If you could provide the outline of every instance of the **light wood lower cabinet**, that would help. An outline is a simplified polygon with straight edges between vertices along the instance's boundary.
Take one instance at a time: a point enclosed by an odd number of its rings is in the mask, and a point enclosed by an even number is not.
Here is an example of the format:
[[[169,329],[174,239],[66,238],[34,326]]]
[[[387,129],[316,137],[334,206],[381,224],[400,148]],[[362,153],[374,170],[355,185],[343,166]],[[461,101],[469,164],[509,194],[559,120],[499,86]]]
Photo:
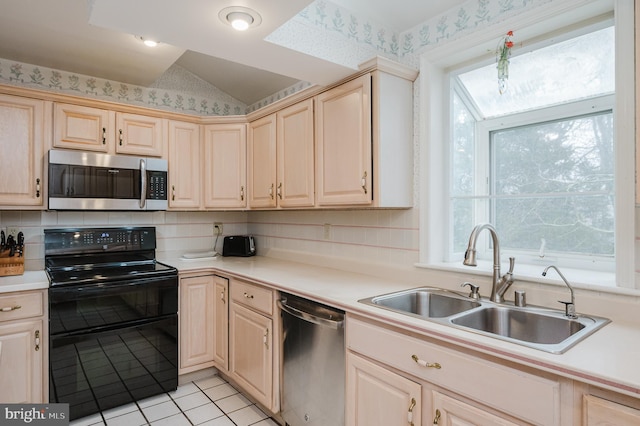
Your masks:
[[[422,388],[420,384],[373,363],[351,352],[347,352],[347,395],[346,412],[347,426],[381,426],[413,424],[421,425]]]
[[[635,426],[640,425],[640,409],[634,408],[598,397],[586,394],[583,398],[583,424],[587,426],[606,426],[610,425],[621,426]]]
[[[44,366],[47,337],[44,318],[45,291],[40,291],[11,293],[0,296],[0,402],[5,403],[42,403],[46,401],[47,397],[46,385],[47,381]]]
[[[422,424],[465,425],[507,425],[516,424],[563,425],[560,397],[560,383],[554,376],[546,377],[501,363],[497,363],[473,354],[452,349],[438,343],[406,335],[384,327],[348,316],[347,325],[347,347],[351,353],[348,358],[348,384],[347,413],[359,413],[368,410],[380,411],[391,410],[400,414],[401,404],[389,396],[383,398],[379,394],[385,389],[393,394],[393,386],[386,383],[402,383],[402,379],[417,382],[422,390]],[[354,371],[362,370],[363,362],[352,354],[362,355],[373,360],[379,365],[369,366],[367,381],[354,375]],[[354,387],[354,381],[367,384],[359,389]],[[565,416],[568,420],[573,414],[570,407]],[[403,423],[396,421],[388,424],[407,424],[406,416]],[[402,407],[406,415],[408,405]],[[406,405],[406,399],[401,402]]]
[[[220,276],[210,274],[198,276],[186,276],[180,278],[180,309],[179,313],[180,331],[180,374],[186,373],[213,366],[223,370],[228,370],[228,279]]]
[[[277,361],[279,352],[275,348],[275,344],[278,340],[274,333],[274,321],[272,317],[274,298],[274,291],[238,280],[231,280],[231,300],[229,330],[229,373],[232,379],[261,404],[272,411],[277,412],[279,408],[278,393],[279,386]]]

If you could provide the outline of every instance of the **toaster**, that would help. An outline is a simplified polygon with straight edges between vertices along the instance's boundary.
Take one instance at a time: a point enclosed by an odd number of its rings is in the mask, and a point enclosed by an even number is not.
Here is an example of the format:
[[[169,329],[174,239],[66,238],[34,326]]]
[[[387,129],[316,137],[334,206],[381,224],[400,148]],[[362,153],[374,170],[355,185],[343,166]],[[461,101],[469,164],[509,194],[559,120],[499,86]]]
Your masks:
[[[234,256],[247,257],[256,255],[256,250],[253,236],[245,235],[236,235],[232,236],[225,236],[223,242],[223,249],[222,256]]]

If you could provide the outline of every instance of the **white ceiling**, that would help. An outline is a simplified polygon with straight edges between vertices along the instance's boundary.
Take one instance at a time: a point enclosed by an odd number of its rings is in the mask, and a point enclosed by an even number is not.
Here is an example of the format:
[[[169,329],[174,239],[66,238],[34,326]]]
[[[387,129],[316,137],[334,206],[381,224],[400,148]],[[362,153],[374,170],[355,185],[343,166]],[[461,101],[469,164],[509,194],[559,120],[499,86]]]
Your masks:
[[[301,81],[324,85],[350,74],[352,69],[263,41],[267,36],[306,7],[313,0],[270,0],[267,8],[262,0],[49,0],[0,0],[0,58],[146,87],[151,86],[171,65],[176,64],[248,105]],[[337,4],[360,16],[368,18],[400,33],[434,16],[461,3],[465,0],[395,0],[332,0]],[[242,33],[236,32],[218,19],[218,12],[225,7],[238,5],[252,8],[261,14],[262,25]],[[146,48],[134,35],[158,39],[163,42],[156,48]]]

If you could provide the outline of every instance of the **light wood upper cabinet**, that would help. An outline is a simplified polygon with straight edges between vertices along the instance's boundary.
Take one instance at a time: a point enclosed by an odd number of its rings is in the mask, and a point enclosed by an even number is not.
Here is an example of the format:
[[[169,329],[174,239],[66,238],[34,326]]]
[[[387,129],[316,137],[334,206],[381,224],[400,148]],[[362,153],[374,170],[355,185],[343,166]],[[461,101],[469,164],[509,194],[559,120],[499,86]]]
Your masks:
[[[367,74],[316,96],[315,130],[316,134],[316,182],[318,206],[372,204],[372,192],[371,97],[371,76]]]
[[[248,141],[248,187],[249,200],[248,205],[252,208],[275,208],[277,203],[276,198],[276,114],[272,114],[268,116],[255,121],[249,124]]]
[[[164,120],[160,118],[128,113],[116,113],[116,124],[117,130],[116,139],[116,153],[123,154],[129,154],[149,156],[162,157],[164,153]]]
[[[314,207],[314,144],[313,121],[313,99],[307,99],[249,124],[248,153],[249,189],[249,208],[299,207]]]
[[[192,123],[173,121],[169,121],[168,153],[169,171],[169,207],[180,209],[198,209],[201,204],[202,174],[200,165],[201,159],[200,125]]]
[[[246,143],[247,137],[246,124],[213,124],[204,126],[203,155],[203,161],[202,165],[204,180],[204,209],[241,209],[246,207]]]
[[[359,206],[408,208],[413,206],[413,90],[412,75],[400,75],[376,70],[327,91],[316,96],[315,128],[316,140],[316,185],[318,206]]]
[[[165,121],[161,118],[135,114],[117,112],[97,108],[60,103],[56,103],[54,111],[54,135],[53,146],[57,148],[63,148],[94,151],[115,154],[127,154],[162,157],[164,153]]]
[[[44,303],[46,291],[8,293],[0,296],[0,341],[1,348],[0,357],[0,400],[4,403],[43,403],[47,401],[48,391],[48,379],[44,367],[44,363],[47,341],[47,332],[44,326]]]
[[[313,106],[313,100],[309,99],[284,109],[277,113],[277,157],[276,161],[277,169],[277,181],[276,194],[279,207],[313,207],[315,195],[314,180],[314,138],[313,125],[314,121]]]
[[[51,103],[39,100],[8,95],[0,95],[0,153],[0,206],[6,207],[11,206],[23,208],[43,208],[45,195],[45,183],[44,156],[51,139]]]

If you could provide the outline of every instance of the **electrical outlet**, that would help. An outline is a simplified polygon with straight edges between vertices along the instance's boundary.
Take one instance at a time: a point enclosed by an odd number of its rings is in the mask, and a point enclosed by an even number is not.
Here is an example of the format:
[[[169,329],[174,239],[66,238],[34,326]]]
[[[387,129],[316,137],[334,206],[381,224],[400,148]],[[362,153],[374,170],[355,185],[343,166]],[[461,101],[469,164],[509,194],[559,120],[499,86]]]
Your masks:
[[[20,231],[19,227],[13,226],[8,226],[5,234],[7,238],[11,235],[13,235],[14,239],[17,239],[17,236]]]
[[[217,235],[221,235],[223,232],[223,224],[219,222],[214,222],[214,234]]]
[[[325,223],[324,226],[324,238],[325,240],[329,240],[331,237],[331,224],[327,223]]]

